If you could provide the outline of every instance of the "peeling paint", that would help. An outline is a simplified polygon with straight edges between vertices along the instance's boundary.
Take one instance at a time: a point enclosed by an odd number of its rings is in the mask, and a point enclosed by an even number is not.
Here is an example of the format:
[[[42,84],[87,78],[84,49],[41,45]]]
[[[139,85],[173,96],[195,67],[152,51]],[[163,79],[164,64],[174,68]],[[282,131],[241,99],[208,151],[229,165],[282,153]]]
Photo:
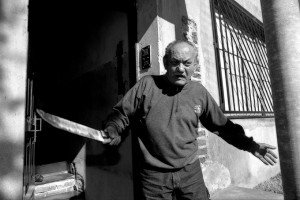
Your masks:
[[[189,41],[193,42],[196,46],[198,46],[198,42],[197,29],[197,24],[194,20],[187,18],[189,17],[183,16],[182,17],[182,31],[183,37]]]

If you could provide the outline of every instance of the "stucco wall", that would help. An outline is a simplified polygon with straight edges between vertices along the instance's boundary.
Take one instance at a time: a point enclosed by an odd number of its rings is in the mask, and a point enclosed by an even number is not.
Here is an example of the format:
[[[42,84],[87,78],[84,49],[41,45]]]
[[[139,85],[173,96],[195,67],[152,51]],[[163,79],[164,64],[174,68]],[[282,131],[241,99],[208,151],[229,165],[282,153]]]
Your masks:
[[[160,74],[160,71],[158,59],[158,30],[157,1],[155,0],[150,1],[144,0],[137,0],[137,39],[138,39],[136,47],[136,59],[137,65],[136,74],[137,80],[144,76],[148,74]],[[140,53],[141,49],[150,44],[151,52],[150,50],[151,58],[150,56],[151,67],[148,69],[142,70],[140,66],[141,66],[141,58]]]
[[[246,152],[241,151],[232,146],[229,145],[212,133],[209,133],[209,155],[212,160],[220,163],[229,169],[232,184],[247,187],[251,187],[271,177],[280,171],[279,164],[273,167],[266,166],[253,156]],[[201,1],[200,24],[200,29],[201,49],[203,53],[204,65],[201,69],[202,77],[202,82],[218,103],[219,103],[218,81],[217,76],[213,39],[212,24],[209,0]],[[261,118],[255,118],[253,119],[234,119],[232,121],[243,126],[248,136],[251,136],[258,142],[268,143],[277,147],[275,124],[273,117],[265,119]],[[261,14],[260,1],[258,0],[253,1],[247,0],[237,0],[236,2],[238,3],[258,19],[261,20]]]
[[[22,199],[23,168],[24,129],[25,103],[26,69],[27,59],[27,22],[28,18],[27,11],[28,0],[17,0],[13,1],[9,0],[1,0],[0,3],[0,149],[0,199]]]
[[[239,4],[248,11],[256,18],[260,21],[262,21],[262,17],[261,8],[260,0],[233,0]]]
[[[147,74],[164,74],[166,71],[163,65],[163,57],[165,48],[168,44],[176,39],[189,39],[196,43],[197,46],[201,45],[199,39],[199,27],[196,22],[199,21],[200,5],[198,0],[188,0],[184,1],[180,0],[153,0],[149,1],[143,0],[137,0],[137,11],[138,15],[137,17],[138,43],[136,51],[137,55],[137,77],[138,79]],[[151,68],[147,70],[140,70],[140,49],[147,45],[151,45]],[[199,56],[202,57],[202,52],[199,52]],[[201,59],[200,60],[200,66],[201,64]]]
[[[231,184],[246,187],[252,187],[265,180],[275,175],[280,171],[278,163],[276,166],[266,166],[254,156],[247,152],[239,150],[225,142],[213,133],[209,133],[209,155],[212,160],[218,162],[222,164],[229,170],[231,178]],[[259,142],[266,143],[277,146],[277,140],[275,136],[275,128],[274,119],[246,119],[244,120],[240,119],[236,119],[232,121],[235,123],[241,124],[244,128],[247,136],[253,137],[255,141]],[[276,150],[276,154],[278,155],[278,151]]]

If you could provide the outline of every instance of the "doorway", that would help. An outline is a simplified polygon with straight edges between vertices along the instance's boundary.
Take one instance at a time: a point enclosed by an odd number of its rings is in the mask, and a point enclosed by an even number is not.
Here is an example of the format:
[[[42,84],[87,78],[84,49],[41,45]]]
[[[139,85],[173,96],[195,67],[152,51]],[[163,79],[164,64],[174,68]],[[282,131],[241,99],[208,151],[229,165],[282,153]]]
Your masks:
[[[36,118],[39,123],[26,131],[25,136],[28,142],[26,151],[25,168],[24,181],[25,192],[30,193],[30,185],[36,185],[39,178],[43,178],[43,174],[56,173],[60,170],[73,171],[75,166],[76,176],[80,178],[84,199],[133,199],[132,143],[130,133],[119,148],[110,148],[102,144],[55,128],[40,119],[34,110],[41,109],[47,112],[96,129],[102,129],[103,124],[113,105],[115,105],[135,82],[134,46],[136,34],[135,29],[136,25],[134,3],[130,0],[111,0],[105,4],[93,1],[44,1],[30,0],[29,5],[29,53],[28,70],[27,119]],[[28,173],[32,173],[34,178],[30,180]]]

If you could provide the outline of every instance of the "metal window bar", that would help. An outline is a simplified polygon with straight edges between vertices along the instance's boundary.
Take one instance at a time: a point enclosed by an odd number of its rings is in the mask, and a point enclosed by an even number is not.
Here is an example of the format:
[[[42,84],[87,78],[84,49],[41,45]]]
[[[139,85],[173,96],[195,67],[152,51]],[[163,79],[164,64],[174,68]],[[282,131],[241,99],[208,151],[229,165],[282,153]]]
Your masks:
[[[229,0],[211,0],[213,16],[215,47],[217,59],[218,71],[220,81],[221,107],[226,114],[233,117],[273,117],[273,105],[266,48],[264,41],[264,32],[262,26],[247,14]]]
[[[252,48],[249,49],[252,54],[252,57],[253,55],[259,63],[260,59],[257,59],[259,57],[256,55],[256,51],[253,51],[253,49],[255,49],[253,46],[253,41],[251,41],[251,38],[250,40],[246,40],[246,43],[248,43],[248,45],[252,46]],[[272,99],[271,94],[271,90],[270,87],[262,87],[263,91],[266,95],[270,95],[270,96],[271,97],[266,99],[269,100]],[[265,76],[262,78],[260,78],[261,85],[259,85],[260,87],[263,83],[263,86],[265,86],[264,83],[264,81],[268,79],[270,77],[265,77]],[[259,75],[261,75],[261,73],[263,71],[259,70],[264,68],[262,65],[262,67],[256,66],[256,68],[255,68]],[[272,102],[270,102],[268,101],[268,102],[271,107],[272,110]],[[255,63],[253,64],[257,65],[257,63]],[[250,62],[252,63],[254,62]],[[261,71],[259,72],[257,71]],[[245,21],[244,22],[245,24]],[[265,56],[266,58],[266,55]],[[263,73],[262,74],[263,76]],[[270,83],[270,80],[269,81]]]

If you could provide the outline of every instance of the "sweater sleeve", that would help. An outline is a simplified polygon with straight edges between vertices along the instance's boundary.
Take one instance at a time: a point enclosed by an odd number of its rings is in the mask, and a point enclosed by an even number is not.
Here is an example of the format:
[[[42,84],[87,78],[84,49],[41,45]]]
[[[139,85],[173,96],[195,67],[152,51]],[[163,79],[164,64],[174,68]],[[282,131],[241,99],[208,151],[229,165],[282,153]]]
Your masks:
[[[200,118],[201,122],[205,128],[212,132],[217,132],[216,134],[228,143],[234,146],[239,149],[251,152],[254,150],[257,145],[252,137],[246,137],[243,127],[238,124],[234,123],[225,116],[217,104],[209,93],[205,89],[205,95],[203,112]]]
[[[108,117],[105,123],[105,127],[112,126],[114,126],[120,135],[129,125],[130,123],[130,118],[134,116],[137,112],[141,104],[143,95],[143,83],[142,79],[132,87],[117,104],[113,107],[113,111]]]

